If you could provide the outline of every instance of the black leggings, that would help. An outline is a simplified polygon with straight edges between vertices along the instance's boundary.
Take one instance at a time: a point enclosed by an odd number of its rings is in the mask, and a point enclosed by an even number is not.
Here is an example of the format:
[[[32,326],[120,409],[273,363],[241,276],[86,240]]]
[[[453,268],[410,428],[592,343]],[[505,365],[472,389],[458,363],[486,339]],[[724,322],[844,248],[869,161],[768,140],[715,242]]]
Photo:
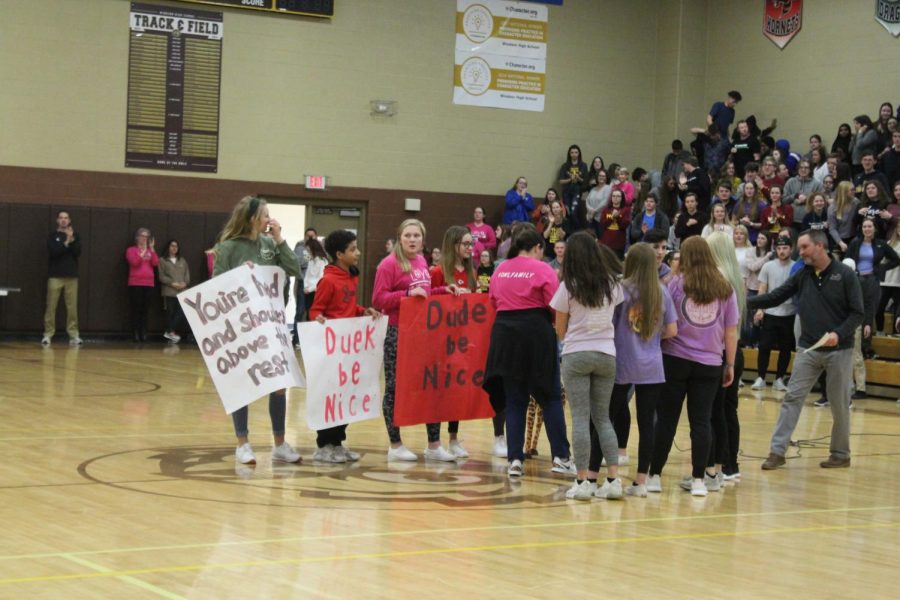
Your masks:
[[[340,446],[345,439],[346,441],[346,430],[349,425],[345,424],[329,428],[318,430],[317,433],[316,443],[318,448],[322,448],[327,445]]]
[[[776,378],[783,378],[787,372],[792,353],[795,347],[794,326],[795,316],[777,316],[766,314],[762,320],[757,366],[758,376],[764,380],[768,369],[770,354],[773,349],[778,349],[779,353],[777,363]]]
[[[739,452],[740,438],[740,424],[738,418],[738,396],[740,380],[744,369],[744,360],[742,349],[738,348],[735,358],[734,379],[728,388],[719,387],[714,403],[711,422],[713,435],[713,440],[708,465],[723,464],[723,471],[730,474],[738,471],[737,457]]]
[[[150,286],[128,286],[130,302],[132,331],[142,337],[146,334],[146,325],[147,315],[154,287]]]
[[[657,408],[664,384],[634,384],[635,400],[639,433],[638,459],[637,472],[646,474],[649,469],[653,453],[655,430],[655,420]],[[630,384],[615,384],[612,392],[610,406],[610,419],[617,423],[622,413],[628,409],[628,403]],[[591,463],[590,470],[597,471],[602,461],[602,455],[596,435],[592,435],[591,442]],[[596,454],[596,469],[594,462]]]
[[[504,435],[505,415],[505,411],[501,411],[492,418],[494,436],[497,437]],[[449,434],[458,434],[459,428],[459,421],[452,421],[448,422],[448,426],[447,430]]]
[[[875,315],[876,330],[894,334],[893,319],[891,319],[891,326],[886,332],[884,320],[885,311],[889,302],[893,300],[895,307],[900,303],[900,287],[885,286],[881,285],[881,295]]]
[[[683,405],[686,397],[690,427],[692,474],[693,478],[703,478],[710,451],[711,441],[711,421],[712,409],[718,389],[721,385],[722,365],[711,366],[666,354],[662,354],[666,380],[657,409],[657,418],[653,454],[649,475],[661,475],[673,444]]]

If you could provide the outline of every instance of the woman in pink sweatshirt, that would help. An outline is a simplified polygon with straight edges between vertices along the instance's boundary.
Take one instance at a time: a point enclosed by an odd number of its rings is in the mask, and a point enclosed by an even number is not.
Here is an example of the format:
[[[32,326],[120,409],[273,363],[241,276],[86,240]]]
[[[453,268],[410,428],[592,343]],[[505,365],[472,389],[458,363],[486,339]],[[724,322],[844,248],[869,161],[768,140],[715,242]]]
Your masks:
[[[155,251],[155,241],[148,228],[139,228],[135,234],[135,245],[126,249],[125,258],[129,265],[128,287],[131,310],[131,317],[134,342],[146,342],[146,324],[147,312],[155,284],[154,269],[159,263],[159,258]]]
[[[431,294],[431,277],[427,263],[422,254],[426,232],[424,224],[415,219],[408,219],[402,222],[398,230],[397,241],[390,254],[381,261],[376,272],[372,301],[373,307],[388,316],[388,327],[384,347],[385,391],[383,401],[383,414],[390,441],[388,452],[388,461],[416,461],[418,456],[403,445],[399,428],[393,425],[396,379],[397,350],[400,303],[403,298],[417,296],[425,298]],[[425,451],[425,459],[451,462],[457,458],[440,444],[440,423],[427,424],[428,446]]]

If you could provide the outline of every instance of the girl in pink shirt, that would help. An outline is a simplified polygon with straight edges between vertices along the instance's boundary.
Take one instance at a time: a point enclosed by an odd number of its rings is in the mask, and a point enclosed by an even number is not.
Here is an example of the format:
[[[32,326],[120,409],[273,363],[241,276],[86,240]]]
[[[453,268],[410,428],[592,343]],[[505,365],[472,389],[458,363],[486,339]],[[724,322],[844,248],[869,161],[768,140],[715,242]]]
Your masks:
[[[474,255],[479,257],[482,251],[487,250],[493,255],[497,246],[497,242],[493,227],[484,222],[484,209],[476,206],[473,217],[474,221],[467,226],[472,235],[474,243]]]
[[[141,228],[135,232],[135,245],[126,249],[125,258],[129,265],[128,287],[131,310],[131,316],[134,342],[144,342],[146,338],[146,324],[147,312],[155,284],[154,269],[159,263],[159,258],[154,249],[155,241],[149,229]]]
[[[406,219],[398,229],[398,240],[390,254],[382,260],[377,269],[375,278],[372,303],[374,308],[387,315],[389,324],[385,340],[384,353],[385,392],[383,402],[383,414],[390,441],[387,461],[416,461],[418,457],[403,445],[399,428],[393,425],[396,379],[397,349],[400,301],[409,295],[427,298],[431,291],[431,278],[426,260],[422,255],[426,231],[423,223],[415,219]],[[428,447],[425,451],[426,459],[451,462],[457,458],[440,445],[440,423],[427,424]]]
[[[549,304],[559,285],[555,271],[541,260],[543,253],[543,238],[530,224],[522,225],[513,239],[511,256],[497,267],[488,292],[497,312],[493,328],[485,373],[484,388],[491,398],[491,403],[498,414],[505,409],[508,446],[509,477],[523,476],[525,423],[529,397],[533,396],[542,407],[553,458],[552,471],[574,475],[561,400],[558,351]]]

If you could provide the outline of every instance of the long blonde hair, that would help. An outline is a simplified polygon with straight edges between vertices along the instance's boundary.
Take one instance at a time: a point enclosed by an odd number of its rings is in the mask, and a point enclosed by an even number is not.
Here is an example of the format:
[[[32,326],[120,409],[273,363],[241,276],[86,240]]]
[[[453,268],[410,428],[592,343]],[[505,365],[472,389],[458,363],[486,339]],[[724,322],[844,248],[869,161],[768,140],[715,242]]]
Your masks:
[[[738,305],[740,320],[739,327],[743,321],[746,309],[746,296],[745,285],[737,259],[733,239],[724,232],[713,232],[706,240],[721,273],[734,289]]]
[[[663,293],[661,287],[654,249],[649,244],[641,242],[631,246],[625,259],[623,286],[627,286],[631,293],[633,304],[640,306],[640,313],[639,334],[641,339],[646,342],[658,332],[663,315]]]
[[[403,230],[410,226],[414,226],[418,227],[422,235],[423,248],[426,235],[426,229],[423,223],[417,219],[410,218],[403,221],[397,229],[397,242],[394,246],[392,252],[402,271],[406,273],[410,272],[411,268],[411,264],[409,260],[405,255],[402,249],[401,239]]]
[[[218,242],[222,242],[233,239],[242,237],[249,238],[253,229],[253,219],[257,217],[262,209],[266,206],[266,201],[254,196],[244,196],[234,208],[229,219],[218,236]]]
[[[835,193],[835,199],[833,204],[835,217],[838,221],[843,220],[845,211],[847,213],[847,207],[852,205],[853,199],[851,192],[853,187],[851,182],[847,181],[843,181],[839,183],[838,182]]]
[[[685,293],[690,299],[699,304],[710,304],[715,301],[728,299],[732,292],[732,287],[719,270],[710,248],[706,240],[699,236],[693,236],[684,241],[681,245],[681,258],[679,270],[683,277],[683,288]]]
[[[738,233],[743,233],[744,237],[744,243],[743,247],[747,248],[752,247],[752,245],[749,240],[749,232],[746,226],[739,224],[734,226],[733,234]]]

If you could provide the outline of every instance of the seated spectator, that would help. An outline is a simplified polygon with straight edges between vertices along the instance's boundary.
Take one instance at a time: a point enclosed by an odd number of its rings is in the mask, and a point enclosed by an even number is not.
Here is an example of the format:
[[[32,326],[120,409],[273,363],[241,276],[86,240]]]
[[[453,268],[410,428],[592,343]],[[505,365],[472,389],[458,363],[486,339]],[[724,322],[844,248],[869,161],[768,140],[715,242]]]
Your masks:
[[[631,209],[625,203],[624,192],[620,189],[611,191],[610,201],[601,212],[600,223],[600,241],[616,253],[620,260],[624,255],[627,240],[626,232],[631,222]]]
[[[667,236],[670,224],[667,216],[657,210],[657,198],[655,193],[651,192],[646,199],[644,203],[644,209],[637,217],[632,219],[630,235],[630,240],[632,244],[643,241],[645,233],[653,230],[661,232]]]
[[[839,154],[842,162],[846,162],[849,161],[851,155],[850,148],[850,143],[852,139],[852,135],[850,125],[846,123],[842,123],[839,127],[834,141],[831,148],[831,152]]]
[[[705,212],[698,210],[697,195],[692,192],[685,196],[683,209],[676,220],[674,233],[680,244],[690,237],[702,235],[703,227],[708,223],[708,216]]]
[[[782,188],[778,185],[773,185],[770,189],[770,204],[763,209],[761,217],[762,229],[763,230],[775,235],[792,226],[795,220],[794,209],[791,205],[782,205]]]
[[[711,208],[711,215],[709,223],[704,226],[700,235],[705,239],[714,232],[719,231],[726,233],[729,237],[733,236],[734,227],[729,222],[729,216],[723,203],[716,201]]]
[[[711,184],[708,175],[704,169],[700,168],[696,158],[692,157],[684,161],[684,171],[679,178],[679,188],[683,202],[688,194],[693,193],[696,199],[699,212],[704,212],[708,209],[711,198],[710,188]]]
[[[737,202],[732,193],[732,188],[729,182],[723,179],[717,184],[717,194],[713,201],[713,207],[716,204],[721,204],[725,209],[726,214],[729,219],[734,208]]]
[[[876,170],[875,169],[876,160],[874,151],[867,150],[862,153],[861,162],[862,170],[854,176],[853,182],[856,189],[857,195],[862,194],[864,185],[867,181],[875,180],[879,182],[884,189],[890,189],[890,184],[884,173]]]
[[[622,190],[624,194],[626,206],[631,207],[633,204],[635,193],[634,185],[628,180],[629,172],[627,168],[621,165],[616,172],[616,180],[612,186],[612,190]]]
[[[745,182],[743,186],[743,193],[732,212],[732,225],[742,224],[748,229],[748,237],[751,245],[755,245],[758,233],[762,228],[761,215],[766,203],[758,198],[755,182]]]
[[[473,222],[467,225],[472,235],[474,243],[474,255],[478,256],[482,251],[487,250],[493,252],[496,248],[497,243],[493,228],[484,221],[484,209],[481,207],[475,207],[473,215]]]
[[[566,241],[561,240],[554,243],[553,249],[554,257],[547,261],[554,270],[560,276],[564,259],[566,247]]]
[[[810,161],[804,159],[798,162],[798,175],[788,180],[784,187],[782,201],[784,205],[793,207],[793,213],[794,225],[798,230],[801,224],[806,211],[806,202],[809,195],[814,192],[822,191],[822,184],[812,177],[812,170]]]
[[[525,177],[520,176],[516,180],[513,187],[507,191],[505,198],[505,209],[502,224],[511,224],[517,221],[528,221],[534,206],[533,197],[527,191],[528,184]]]

